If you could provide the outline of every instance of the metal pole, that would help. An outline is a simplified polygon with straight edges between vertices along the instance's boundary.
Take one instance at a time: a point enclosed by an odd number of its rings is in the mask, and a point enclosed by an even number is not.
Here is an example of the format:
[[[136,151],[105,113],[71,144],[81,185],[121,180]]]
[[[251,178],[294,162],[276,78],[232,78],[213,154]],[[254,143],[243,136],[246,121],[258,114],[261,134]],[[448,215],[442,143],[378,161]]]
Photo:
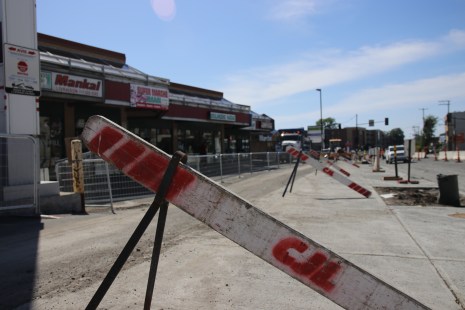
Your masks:
[[[144,310],[148,310],[151,308],[151,304],[152,300],[155,283],[156,276],[161,249],[164,231],[167,215],[169,202],[165,201],[161,204],[156,231],[151,263],[147,285],[145,300],[144,305]]]
[[[109,173],[109,166],[107,162],[105,162],[106,172],[107,181],[109,193],[110,203],[111,212],[114,214],[116,214],[114,210],[113,201],[112,192],[111,181]]]
[[[450,100],[440,100],[439,103],[440,101],[439,105],[447,105],[447,115],[449,115],[450,111]],[[450,142],[448,137],[449,135],[448,133],[447,140],[447,148],[449,149],[451,143]],[[448,123],[447,126],[448,132],[450,128],[450,126]]]
[[[252,154],[254,153],[249,153],[250,165],[250,173],[253,173],[253,165]]]
[[[269,172],[270,169],[270,163],[269,156],[269,152],[266,153],[267,159],[267,166]]]
[[[411,157],[412,139],[410,139],[409,142],[408,159],[408,178],[407,182],[411,183],[410,182],[410,175],[411,161]]]
[[[165,197],[168,192],[173,176],[180,161],[185,157],[184,153],[178,151],[173,156],[167,168],[154,200],[142,219],[129,239],[127,243],[97,290],[85,310],[97,309],[98,306],[113,282],[114,281],[133,250],[159,209],[165,203]]]
[[[295,178],[300,161],[300,158],[302,154],[302,150],[301,149],[297,158],[296,163],[294,167],[290,177],[283,192],[282,197],[284,197],[287,191],[289,184],[291,184],[291,187],[289,192],[292,192],[292,190]]]
[[[40,206],[40,195],[39,191],[40,177],[40,153],[39,142],[37,138],[30,136],[31,141],[32,139],[33,155],[33,170],[34,168],[33,177],[33,199],[35,207],[35,211],[36,215],[41,213]]]
[[[219,155],[220,163],[220,180],[222,184],[223,181],[223,176],[222,161],[222,154]]]
[[[237,156],[238,160],[238,176],[240,179],[241,175],[240,162],[240,153],[237,153],[238,157]]]
[[[316,89],[317,92],[318,90],[320,97],[320,126],[321,144],[321,149],[324,149],[325,147],[324,138],[323,125],[322,102],[322,89]]]

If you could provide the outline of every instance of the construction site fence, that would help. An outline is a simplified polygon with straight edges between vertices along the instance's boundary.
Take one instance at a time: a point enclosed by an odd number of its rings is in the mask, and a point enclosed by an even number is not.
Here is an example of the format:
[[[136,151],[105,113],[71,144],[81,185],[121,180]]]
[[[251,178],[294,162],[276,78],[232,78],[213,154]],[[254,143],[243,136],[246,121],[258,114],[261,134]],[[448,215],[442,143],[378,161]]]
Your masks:
[[[90,204],[103,205],[117,201],[134,199],[152,195],[152,192],[125,175],[118,169],[100,158],[83,159],[84,177],[84,192],[86,204]],[[225,154],[203,155],[189,155],[187,165],[205,175],[218,181],[223,182],[224,177],[240,177],[245,174],[274,169],[278,169],[282,166],[291,164],[294,159],[287,153],[283,152],[260,152],[258,153],[241,153]],[[73,182],[71,164],[67,161],[63,161],[56,164],[55,169],[59,187],[61,192],[73,192]]]

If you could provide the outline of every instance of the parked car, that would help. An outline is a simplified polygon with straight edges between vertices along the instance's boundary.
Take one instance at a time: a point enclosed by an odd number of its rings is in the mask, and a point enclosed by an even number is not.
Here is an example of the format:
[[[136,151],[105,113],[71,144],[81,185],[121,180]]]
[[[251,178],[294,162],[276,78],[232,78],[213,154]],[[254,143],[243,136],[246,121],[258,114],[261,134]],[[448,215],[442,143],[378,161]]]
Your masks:
[[[408,162],[408,159],[406,155],[405,154],[404,146],[402,145],[396,145],[396,156],[397,162]],[[386,163],[391,164],[389,163],[394,163],[394,146],[388,146],[388,147],[385,153],[386,161]]]

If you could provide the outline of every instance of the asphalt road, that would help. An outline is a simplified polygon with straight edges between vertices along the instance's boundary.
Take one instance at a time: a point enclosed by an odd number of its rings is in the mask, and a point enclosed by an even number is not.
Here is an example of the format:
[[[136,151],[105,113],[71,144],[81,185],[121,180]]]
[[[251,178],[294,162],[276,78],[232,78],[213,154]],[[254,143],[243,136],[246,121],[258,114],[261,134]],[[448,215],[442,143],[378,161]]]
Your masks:
[[[412,179],[423,180],[435,183],[437,184],[437,175],[441,174],[444,175],[457,175],[459,191],[465,195],[465,162],[458,162],[453,159],[447,161],[441,160],[435,160],[433,155],[429,154],[427,158],[421,158],[419,161],[416,157],[411,164],[410,173]],[[406,175],[408,174],[408,164],[400,163],[398,166],[398,171]],[[389,165],[383,162],[383,167],[391,166],[390,168],[395,165]]]
[[[225,179],[224,185],[273,217],[309,237],[433,309],[465,309],[465,209],[450,207],[422,207],[386,206],[381,198],[374,192],[372,197],[367,199],[320,172],[316,173],[306,164],[299,167],[292,193],[282,194],[293,167]],[[5,219],[0,222],[0,309],[84,309],[144,214],[151,200],[120,202],[115,216],[106,209],[95,209],[88,215],[62,215],[55,219]],[[233,243],[170,204],[152,305],[153,309],[341,309],[337,305]],[[156,220],[154,220],[103,300],[99,309],[130,309],[143,307],[154,237]],[[385,173],[372,172],[372,166],[366,165],[356,168],[345,163],[341,163],[355,181],[370,188],[377,186],[402,186],[381,180],[383,176],[393,174],[394,166],[382,163]],[[412,176],[421,180],[419,186],[435,186],[437,170],[458,171],[465,164],[449,162],[447,168],[442,167],[445,163],[423,160],[419,163],[412,163]],[[407,165],[401,163],[399,172],[404,175]]]

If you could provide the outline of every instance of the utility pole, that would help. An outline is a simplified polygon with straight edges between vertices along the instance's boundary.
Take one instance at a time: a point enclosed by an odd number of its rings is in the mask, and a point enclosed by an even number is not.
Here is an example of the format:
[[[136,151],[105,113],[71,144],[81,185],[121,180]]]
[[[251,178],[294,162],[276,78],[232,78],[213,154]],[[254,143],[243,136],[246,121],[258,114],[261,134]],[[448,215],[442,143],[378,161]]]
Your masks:
[[[447,114],[449,114],[450,108],[450,100],[440,100],[439,103],[440,101],[439,105],[447,105]]]
[[[449,116],[450,110],[450,100],[440,100],[439,103],[439,105],[447,105],[447,113],[446,117]],[[448,149],[449,149],[450,143],[449,138],[449,134],[450,124],[447,124],[447,142],[446,140],[447,144]]]
[[[425,117],[424,115],[426,109],[427,111],[427,108],[420,108],[421,111],[422,109],[423,114],[422,116],[423,120],[423,125],[424,127]]]
[[[426,109],[427,111],[427,108],[426,108],[420,108],[421,111],[422,109],[422,118],[423,122],[422,127],[422,131],[421,142],[420,147],[423,148],[424,146],[425,141],[424,136],[425,117],[424,114]]]
[[[355,141],[354,141],[356,146],[357,152],[358,150],[359,141],[358,128],[358,114],[356,114],[356,126],[355,137]]]

